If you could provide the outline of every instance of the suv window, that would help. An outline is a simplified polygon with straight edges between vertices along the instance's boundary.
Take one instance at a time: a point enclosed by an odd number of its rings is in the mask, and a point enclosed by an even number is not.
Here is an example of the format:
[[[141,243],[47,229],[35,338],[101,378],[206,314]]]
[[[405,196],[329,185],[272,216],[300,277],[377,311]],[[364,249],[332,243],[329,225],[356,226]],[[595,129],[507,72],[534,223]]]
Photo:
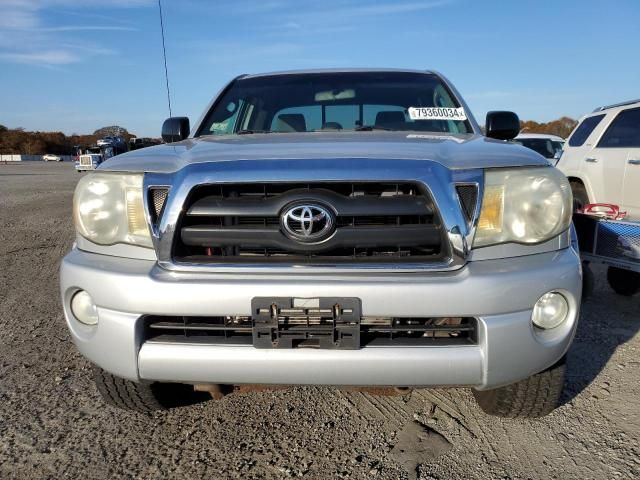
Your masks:
[[[303,132],[322,130],[345,130],[374,129],[455,133],[474,133],[468,119],[441,119],[444,114],[428,113],[431,118],[411,119],[409,113],[410,107],[441,111],[459,109],[460,104],[444,82],[435,74],[405,72],[330,72],[326,73],[311,73],[266,75],[237,79],[211,109],[196,136],[240,133]]]
[[[583,121],[578,127],[574,133],[569,140],[569,145],[574,147],[578,147],[583,145],[589,136],[605,115],[601,114],[602,115],[597,115],[586,118]]]
[[[620,112],[610,125],[597,146],[603,148],[619,148],[640,147],[640,108],[626,110]]]

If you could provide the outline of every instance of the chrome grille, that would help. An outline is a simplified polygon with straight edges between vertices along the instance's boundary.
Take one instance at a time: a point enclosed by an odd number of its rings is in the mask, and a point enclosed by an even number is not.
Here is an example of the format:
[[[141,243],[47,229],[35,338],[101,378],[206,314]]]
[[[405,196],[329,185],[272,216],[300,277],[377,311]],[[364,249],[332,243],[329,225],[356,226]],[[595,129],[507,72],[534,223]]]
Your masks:
[[[294,261],[303,264],[415,261],[438,261],[446,255],[443,230],[438,212],[429,194],[421,185],[412,183],[344,182],[303,184],[291,183],[224,184],[198,186],[191,192],[178,225],[173,247],[173,261],[193,263],[273,263]],[[335,210],[335,234],[319,243],[303,243],[289,237],[282,231],[281,214],[287,206],[300,201],[321,203]]]

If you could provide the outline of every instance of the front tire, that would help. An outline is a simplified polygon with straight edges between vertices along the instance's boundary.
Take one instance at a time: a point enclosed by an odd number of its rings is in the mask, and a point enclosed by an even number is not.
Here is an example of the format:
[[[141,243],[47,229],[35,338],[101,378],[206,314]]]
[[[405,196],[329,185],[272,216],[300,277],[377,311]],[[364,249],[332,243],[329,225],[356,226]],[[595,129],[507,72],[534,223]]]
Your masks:
[[[626,296],[630,296],[634,295],[640,291],[640,273],[615,267],[609,267],[607,273],[607,280],[612,289],[618,294]]]
[[[140,412],[151,412],[165,409],[154,391],[151,384],[141,384],[117,377],[97,367],[94,367],[94,379],[97,389],[106,404],[122,409]]]
[[[198,403],[211,398],[206,394],[194,391],[192,385],[152,382],[154,383],[138,383],[115,376],[95,366],[93,366],[94,380],[98,391],[103,399],[107,404],[120,409],[139,412],[148,413]]]
[[[590,203],[589,200],[588,194],[585,187],[582,183],[573,180],[570,184],[573,196],[574,211],[582,210],[584,206]]]
[[[519,382],[492,390],[480,391],[473,391],[476,401],[485,413],[496,416],[510,418],[538,418],[549,414],[558,406],[564,384],[566,365],[564,356],[558,363],[546,370]]]
[[[595,280],[593,272],[590,267],[589,262],[582,262],[583,275],[582,290],[582,295],[581,297],[583,302],[589,298],[592,294],[594,290],[595,286]]]

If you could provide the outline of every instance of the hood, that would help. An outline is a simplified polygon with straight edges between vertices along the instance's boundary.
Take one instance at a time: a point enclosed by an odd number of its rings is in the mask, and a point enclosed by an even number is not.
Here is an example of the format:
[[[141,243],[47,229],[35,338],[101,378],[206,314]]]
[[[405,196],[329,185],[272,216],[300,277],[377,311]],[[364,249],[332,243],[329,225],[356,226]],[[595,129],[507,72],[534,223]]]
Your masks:
[[[361,132],[321,132],[207,136],[187,139],[177,143],[149,147],[113,157],[102,164],[99,169],[115,171],[171,173],[191,164],[211,162],[231,162],[245,160],[301,160],[343,159],[427,160],[439,163],[450,169],[464,169],[518,166],[545,166],[549,164],[542,156],[531,150],[516,144],[490,139],[480,135],[452,135],[410,132],[390,132],[365,131]]]

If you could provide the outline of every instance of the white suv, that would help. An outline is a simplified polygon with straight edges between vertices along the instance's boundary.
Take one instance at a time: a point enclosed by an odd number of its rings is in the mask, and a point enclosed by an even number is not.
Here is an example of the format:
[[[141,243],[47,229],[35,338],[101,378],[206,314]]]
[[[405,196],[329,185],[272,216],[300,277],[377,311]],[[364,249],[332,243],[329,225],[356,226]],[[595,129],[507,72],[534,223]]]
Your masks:
[[[557,166],[570,180],[577,207],[587,203],[607,203],[616,204],[628,213],[628,218],[640,220],[640,99],[614,105],[598,108],[581,119],[569,138]]]

